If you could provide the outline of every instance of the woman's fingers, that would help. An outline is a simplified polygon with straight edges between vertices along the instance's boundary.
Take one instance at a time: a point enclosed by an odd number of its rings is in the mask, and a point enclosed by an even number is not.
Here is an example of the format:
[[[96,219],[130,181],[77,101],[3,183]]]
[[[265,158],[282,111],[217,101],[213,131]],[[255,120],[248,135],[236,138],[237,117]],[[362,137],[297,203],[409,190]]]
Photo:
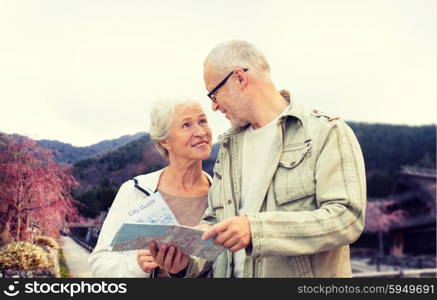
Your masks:
[[[175,250],[175,248],[174,247],[170,247],[167,252],[166,257],[165,255],[164,265],[164,269],[165,269],[170,272],[172,271],[173,267],[173,261]]]
[[[139,256],[138,261],[143,263],[144,262],[150,263],[155,262],[155,261],[152,256],[142,256],[144,257],[140,257]]]
[[[160,247],[158,252],[156,258],[155,257],[157,263],[158,263],[160,267],[164,268],[165,261],[165,257],[167,252],[168,246],[164,244],[163,243]]]
[[[154,258],[149,250],[141,249],[137,251],[137,261],[141,269],[145,272],[149,273],[153,271],[157,266],[158,268],[158,264],[156,263]]]
[[[178,266],[182,265],[181,264],[182,252],[178,247],[176,250],[176,254],[174,260],[174,264]]]
[[[156,263],[160,268],[165,270],[170,273],[177,273],[186,268],[188,264],[188,256],[183,254],[179,248],[162,244],[158,250],[155,242],[150,243],[150,256],[144,256],[148,263]],[[150,257],[154,260],[153,262],[149,261]]]
[[[154,257],[156,261],[157,251],[158,253],[158,251],[156,243],[152,241],[149,245],[150,255],[151,253],[152,257]]]
[[[142,267],[143,271],[148,272],[146,273],[151,273],[153,270],[154,269],[158,267],[158,264],[157,264],[153,262],[151,263],[144,263]]]
[[[144,256],[151,255],[151,254],[150,250],[146,249],[139,249],[137,253],[139,255]]]

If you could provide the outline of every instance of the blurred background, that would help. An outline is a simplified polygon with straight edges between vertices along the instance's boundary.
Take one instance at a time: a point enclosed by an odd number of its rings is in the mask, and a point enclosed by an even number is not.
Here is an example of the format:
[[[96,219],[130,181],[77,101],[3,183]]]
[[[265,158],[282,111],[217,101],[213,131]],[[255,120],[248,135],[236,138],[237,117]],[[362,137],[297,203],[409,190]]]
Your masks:
[[[292,95],[309,106],[339,116],[349,124],[357,136],[365,157],[368,197],[365,231],[350,248],[354,277],[436,277],[436,1],[389,0],[229,1],[86,1],[42,0],[37,2],[4,0],[0,4],[0,108],[0,277],[90,277],[87,257],[95,245],[101,225],[121,183],[139,174],[151,172],[166,165],[166,161],[155,152],[148,133],[149,108],[154,101],[170,98],[189,98],[202,102],[214,134],[214,140],[230,126],[221,114],[212,112],[203,82],[203,59],[216,44],[231,39],[245,39],[264,52],[270,63],[273,77],[278,89],[288,89]],[[219,147],[215,144],[210,158],[204,162],[204,169],[210,173]]]

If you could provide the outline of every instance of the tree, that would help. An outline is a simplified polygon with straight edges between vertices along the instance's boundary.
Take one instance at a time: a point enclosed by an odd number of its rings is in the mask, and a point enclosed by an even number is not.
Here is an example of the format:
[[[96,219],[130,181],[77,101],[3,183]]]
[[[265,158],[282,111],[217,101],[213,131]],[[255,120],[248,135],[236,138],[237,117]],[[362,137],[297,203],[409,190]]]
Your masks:
[[[15,137],[8,140],[5,146],[0,149],[0,199],[1,207],[0,224],[2,224],[1,237],[17,241],[29,239],[32,231],[35,227],[43,234],[54,237],[59,236],[59,231],[66,221],[79,219],[75,205],[75,201],[71,196],[72,188],[79,185],[72,175],[72,167],[66,164],[58,165],[52,160],[52,151],[42,148],[34,141],[25,137]]]
[[[365,224],[365,230],[369,232],[378,233],[379,253],[380,258],[384,255],[383,242],[383,234],[388,232],[393,225],[402,223],[405,219],[405,212],[399,209],[390,211],[389,207],[393,205],[393,201],[377,201],[373,202],[367,202]],[[379,260],[376,266],[379,272]]]
[[[405,213],[399,209],[390,211],[389,207],[393,205],[393,201],[376,201],[372,202],[367,202],[366,213],[365,227],[367,232],[380,232],[387,233],[393,225],[402,223],[405,219]]]

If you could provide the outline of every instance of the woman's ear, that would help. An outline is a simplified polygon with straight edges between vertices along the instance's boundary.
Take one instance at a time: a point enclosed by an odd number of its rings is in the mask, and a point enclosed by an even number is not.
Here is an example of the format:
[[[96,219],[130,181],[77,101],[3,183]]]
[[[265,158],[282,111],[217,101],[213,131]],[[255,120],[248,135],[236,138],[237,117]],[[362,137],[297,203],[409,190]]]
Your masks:
[[[162,147],[168,151],[169,151],[170,146],[169,145],[167,141],[168,140],[163,140],[159,141],[159,143]]]

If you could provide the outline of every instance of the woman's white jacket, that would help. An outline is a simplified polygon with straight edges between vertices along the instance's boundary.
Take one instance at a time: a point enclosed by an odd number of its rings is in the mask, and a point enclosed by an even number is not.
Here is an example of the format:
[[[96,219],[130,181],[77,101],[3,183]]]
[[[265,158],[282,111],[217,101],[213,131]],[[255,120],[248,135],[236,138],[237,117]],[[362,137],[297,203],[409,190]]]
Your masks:
[[[146,195],[135,187],[133,179],[123,183],[118,192],[106,217],[99,235],[98,241],[88,260],[93,277],[150,277],[150,273],[144,272],[139,266],[137,262],[137,250],[126,251],[122,252],[112,251],[110,245],[115,234],[122,224],[129,219],[129,211],[136,207]],[[138,185],[142,188],[151,193],[155,192],[163,169],[155,172],[135,177],[138,181]],[[210,181],[211,179],[209,175],[205,173]]]

